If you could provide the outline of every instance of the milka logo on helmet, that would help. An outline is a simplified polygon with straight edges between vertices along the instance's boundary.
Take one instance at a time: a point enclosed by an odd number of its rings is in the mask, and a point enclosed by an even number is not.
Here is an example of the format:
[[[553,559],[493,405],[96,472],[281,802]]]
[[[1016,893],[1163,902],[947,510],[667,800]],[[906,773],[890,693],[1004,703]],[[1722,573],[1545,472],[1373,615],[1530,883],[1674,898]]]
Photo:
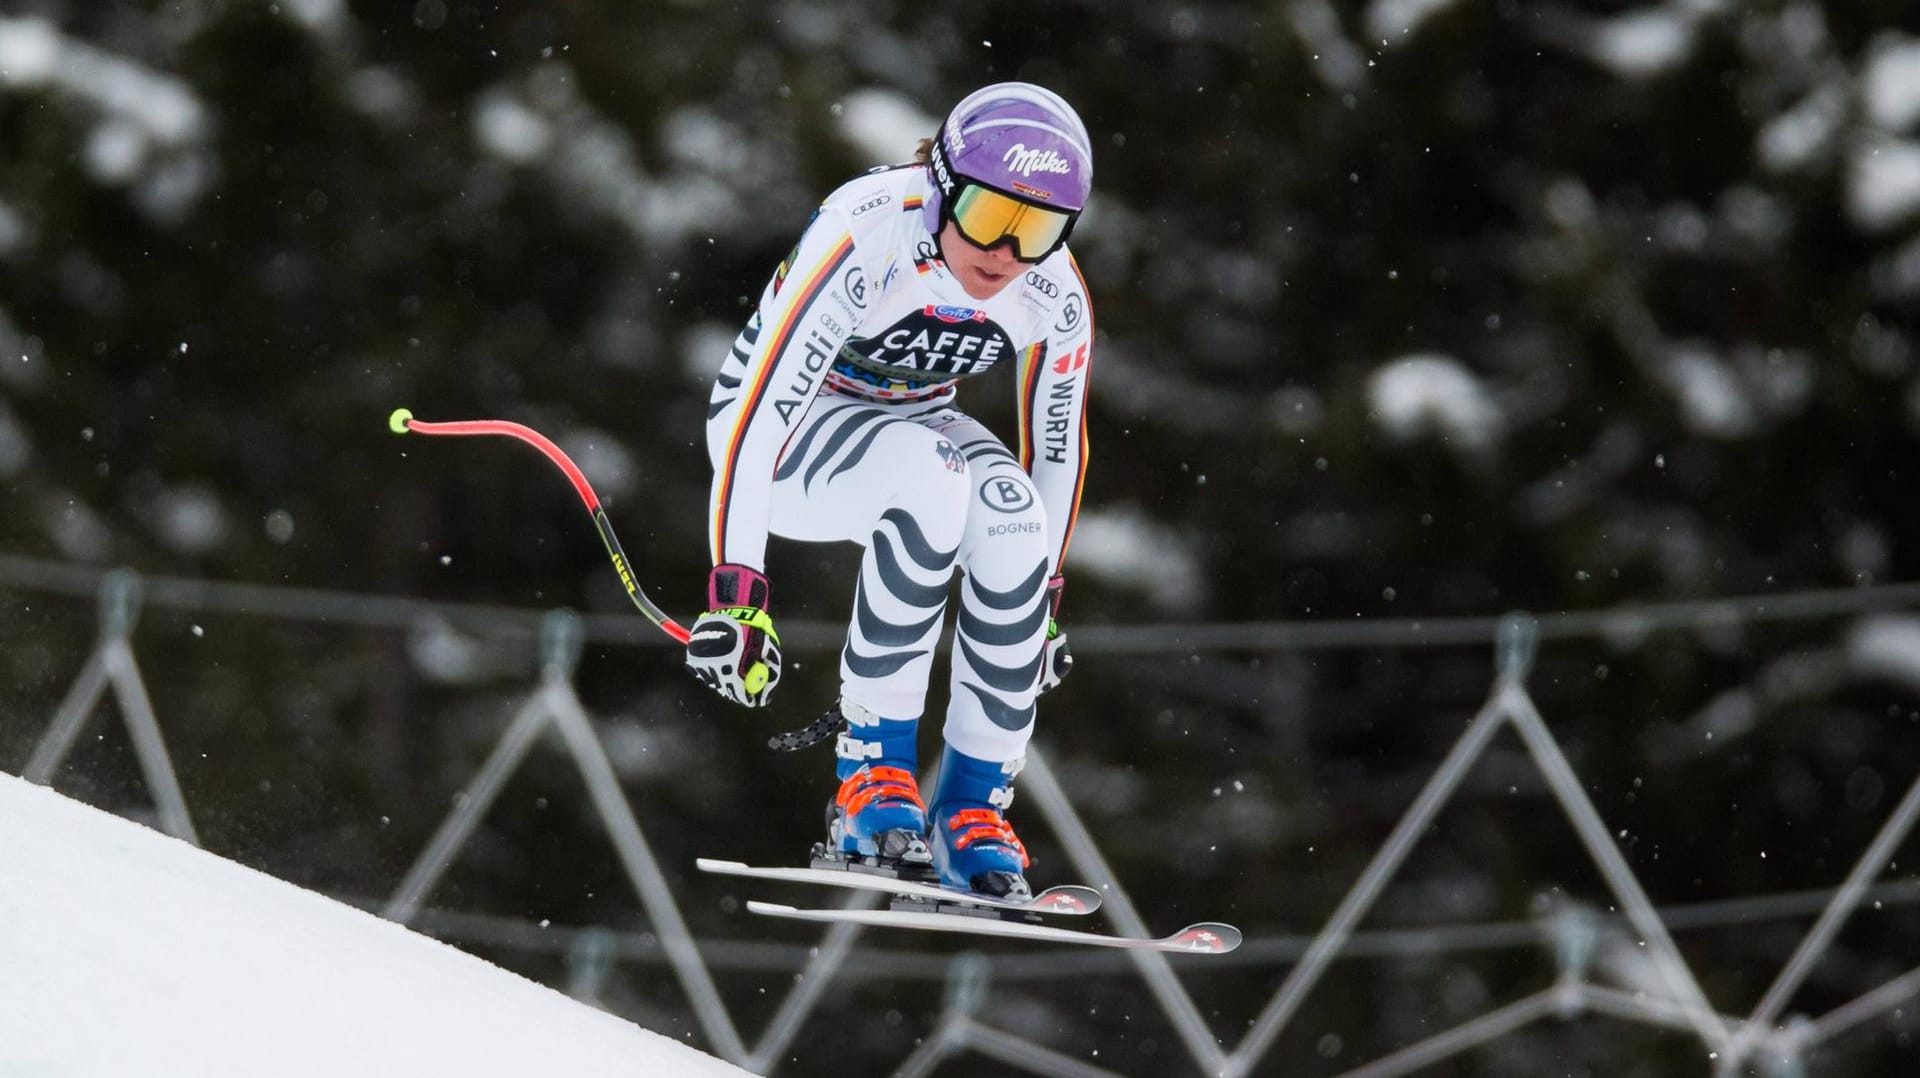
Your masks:
[[[1028,149],[1022,144],[1015,144],[1003,157],[1003,163],[1008,165],[1009,170],[1027,176],[1040,172],[1067,174],[1071,172],[1070,162],[1052,149]]]

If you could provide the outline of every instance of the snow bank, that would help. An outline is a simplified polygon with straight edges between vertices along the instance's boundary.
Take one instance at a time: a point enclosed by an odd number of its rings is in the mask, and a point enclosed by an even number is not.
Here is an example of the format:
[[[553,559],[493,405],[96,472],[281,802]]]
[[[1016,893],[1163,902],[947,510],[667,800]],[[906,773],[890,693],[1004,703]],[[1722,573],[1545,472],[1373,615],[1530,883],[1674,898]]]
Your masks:
[[[249,869],[10,775],[0,774],[0,1078],[110,1078],[216,1078],[459,1075],[468,1078],[550,1075],[739,1077],[745,1072],[380,918]]]

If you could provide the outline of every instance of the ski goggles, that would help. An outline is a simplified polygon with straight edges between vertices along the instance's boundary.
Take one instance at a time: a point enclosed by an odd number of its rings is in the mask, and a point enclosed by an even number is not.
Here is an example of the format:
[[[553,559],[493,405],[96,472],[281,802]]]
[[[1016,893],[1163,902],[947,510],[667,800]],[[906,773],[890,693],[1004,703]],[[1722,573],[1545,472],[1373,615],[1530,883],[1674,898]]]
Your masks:
[[[1040,262],[1060,247],[1067,238],[1079,213],[1037,206],[975,183],[964,183],[951,201],[950,218],[965,239],[984,249],[1008,242],[1012,244],[1016,260],[1027,264]]]

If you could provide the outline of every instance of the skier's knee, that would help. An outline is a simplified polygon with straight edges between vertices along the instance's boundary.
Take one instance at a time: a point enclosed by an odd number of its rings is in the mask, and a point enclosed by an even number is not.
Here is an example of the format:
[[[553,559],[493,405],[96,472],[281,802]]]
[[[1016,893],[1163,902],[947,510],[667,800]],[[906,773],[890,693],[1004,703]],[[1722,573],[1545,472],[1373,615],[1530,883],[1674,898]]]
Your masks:
[[[1028,476],[1012,468],[1002,468],[985,477],[978,485],[977,505],[970,507],[969,517],[972,545],[977,555],[990,553],[992,562],[1017,566],[1022,575],[1036,558],[1045,559],[1049,548],[1045,510]]]

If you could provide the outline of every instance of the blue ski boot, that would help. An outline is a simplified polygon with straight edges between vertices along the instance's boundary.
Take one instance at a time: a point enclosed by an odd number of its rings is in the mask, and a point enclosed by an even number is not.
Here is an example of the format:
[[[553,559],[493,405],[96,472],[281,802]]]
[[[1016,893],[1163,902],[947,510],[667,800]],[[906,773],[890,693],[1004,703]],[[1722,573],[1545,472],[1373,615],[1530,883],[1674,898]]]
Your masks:
[[[932,799],[931,842],[933,861],[943,885],[998,897],[1023,898],[1032,894],[1023,872],[1030,860],[1003,813],[1013,800],[1011,783],[1025,759],[1002,764],[976,759],[947,746],[944,751]]]
[[[932,860],[925,838],[927,816],[915,779],[917,719],[887,720],[862,707],[844,701],[836,705],[848,721],[836,744],[836,775],[842,782],[828,812],[829,849],[845,857],[862,856],[870,863],[892,868],[925,870]]]

